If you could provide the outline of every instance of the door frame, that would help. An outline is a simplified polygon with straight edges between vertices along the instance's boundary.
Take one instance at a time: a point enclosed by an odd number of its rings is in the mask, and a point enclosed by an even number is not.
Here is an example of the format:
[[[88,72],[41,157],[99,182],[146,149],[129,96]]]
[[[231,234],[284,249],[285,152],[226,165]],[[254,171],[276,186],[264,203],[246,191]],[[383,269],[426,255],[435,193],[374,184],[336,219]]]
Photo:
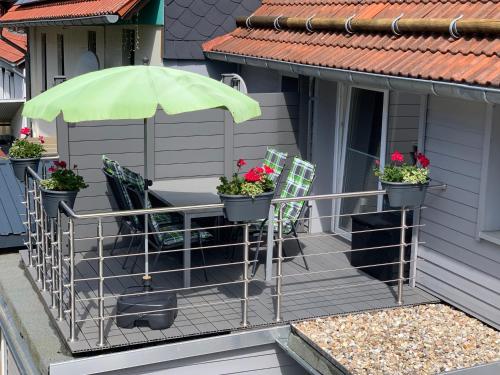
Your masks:
[[[384,169],[387,150],[389,99],[390,91],[386,89],[381,89],[363,85],[339,83],[338,88],[337,112],[336,116],[334,148],[334,178],[333,185],[339,194],[343,191],[345,172],[345,164],[348,134],[349,132],[352,91],[353,88],[363,89],[371,91],[382,92],[383,96],[382,126],[380,144],[380,167]],[[336,233],[350,241],[351,235],[339,227],[339,217],[341,205],[338,200],[333,200],[332,210],[334,217],[332,221],[332,232]],[[383,203],[383,197],[378,195],[377,202],[377,210],[381,211]],[[380,182],[377,189],[381,189]]]

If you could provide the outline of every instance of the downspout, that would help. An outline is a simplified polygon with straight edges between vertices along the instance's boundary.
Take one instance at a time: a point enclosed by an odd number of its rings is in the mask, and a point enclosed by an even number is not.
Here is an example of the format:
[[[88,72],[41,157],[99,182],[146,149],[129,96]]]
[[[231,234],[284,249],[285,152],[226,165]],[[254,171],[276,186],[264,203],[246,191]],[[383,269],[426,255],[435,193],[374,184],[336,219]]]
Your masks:
[[[312,161],[312,151],[314,128],[314,123],[315,101],[316,100],[315,93],[315,89],[316,81],[315,77],[309,77],[308,100],[308,107],[307,130],[307,136],[308,140],[306,148],[306,159]]]
[[[27,101],[31,99],[32,95],[31,80],[31,63],[30,58],[31,60],[30,45],[30,37],[31,35],[30,28],[26,28],[27,42],[27,49],[25,57],[25,88],[26,90],[25,94],[26,98]]]

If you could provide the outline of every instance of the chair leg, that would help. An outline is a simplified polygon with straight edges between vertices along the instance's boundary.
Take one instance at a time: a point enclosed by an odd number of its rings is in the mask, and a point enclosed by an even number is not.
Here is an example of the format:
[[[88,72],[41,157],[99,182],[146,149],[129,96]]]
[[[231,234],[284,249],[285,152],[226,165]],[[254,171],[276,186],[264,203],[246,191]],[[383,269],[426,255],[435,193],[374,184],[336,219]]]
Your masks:
[[[135,255],[135,259],[131,269],[131,273],[133,273],[138,262],[138,257],[139,259],[140,255],[136,256]],[[141,241],[141,244],[140,248],[141,250],[145,250],[143,243],[143,241]]]
[[[205,253],[203,247],[202,239],[201,237],[201,233],[198,233],[200,250],[202,258],[203,269],[206,282],[208,282],[208,278],[206,266],[207,266],[206,262]]]
[[[299,250],[302,256],[304,263],[306,269],[309,270],[309,267],[306,259],[304,255],[303,249],[298,237],[298,235],[296,231],[295,225],[292,225],[293,236],[294,236],[296,240],[299,247]]]
[[[119,229],[117,235],[117,237],[115,237],[114,243],[111,250],[110,255],[114,255],[114,251],[115,251],[118,239],[118,236],[123,233],[122,232],[124,225],[124,220],[121,220],[120,223]]]
[[[131,240],[130,240],[128,248],[126,253],[127,255],[130,254],[132,246],[135,241],[136,237],[134,236],[132,236]],[[122,269],[125,269],[127,264],[130,257],[127,256],[125,259],[123,266],[122,264]]]
[[[261,224],[261,226],[259,232],[259,236],[258,238],[254,261],[252,268],[252,275],[251,273],[252,279],[255,275],[258,267],[258,258],[260,250],[260,247],[262,240],[264,229],[266,225],[267,220]],[[267,249],[267,251],[272,251],[272,248],[271,250]]]

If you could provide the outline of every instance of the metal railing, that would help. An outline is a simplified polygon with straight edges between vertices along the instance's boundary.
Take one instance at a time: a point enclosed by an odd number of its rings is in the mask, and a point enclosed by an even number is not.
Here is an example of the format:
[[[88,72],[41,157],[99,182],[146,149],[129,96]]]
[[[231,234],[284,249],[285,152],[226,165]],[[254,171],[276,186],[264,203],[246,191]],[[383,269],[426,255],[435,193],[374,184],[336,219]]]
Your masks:
[[[237,239],[222,243],[202,244],[188,248],[166,248],[158,247],[149,252],[149,256],[207,250],[220,251],[242,246],[243,252],[242,260],[188,267],[156,269],[134,272],[135,266],[128,272],[107,275],[104,263],[135,258],[146,258],[143,248],[135,249],[129,244],[130,252],[117,254],[106,248],[105,241],[149,239],[156,235],[174,233],[174,230],[153,231],[139,230],[115,234],[106,234],[104,228],[106,219],[119,220],[134,216],[144,217],[144,228],[148,228],[147,221],[153,214],[174,213],[223,208],[223,204],[215,204],[180,207],[169,207],[77,214],[64,202],[60,203],[57,218],[48,217],[43,207],[43,199],[40,189],[41,178],[28,167],[25,177],[25,202],[27,210],[27,240],[28,267],[34,270],[40,290],[50,295],[50,308],[54,310],[59,321],[67,321],[69,325],[69,342],[76,341],[79,325],[92,320],[98,327],[98,347],[106,346],[106,336],[105,325],[107,321],[130,315],[165,312],[172,310],[193,309],[232,303],[241,303],[241,329],[250,326],[249,313],[251,304],[263,297],[249,295],[250,283],[263,280],[250,276],[249,268],[256,260],[250,260],[250,249],[260,242],[251,237],[251,223],[229,223],[185,229],[175,229],[176,233],[191,234],[202,231],[216,231],[242,229],[241,241]],[[409,209],[387,210],[383,212],[399,212],[401,216],[400,224],[394,227],[351,232],[356,234],[374,232],[382,230],[400,230],[399,244],[340,250],[332,250],[286,256],[283,244],[296,238],[285,236],[285,222],[283,208],[287,203],[295,201],[309,201],[336,200],[363,197],[374,197],[386,194],[384,190],[307,196],[299,198],[281,198],[271,201],[277,212],[277,219],[267,227],[276,233],[273,243],[278,251],[276,256],[270,256],[277,272],[270,278],[275,290],[269,295],[274,301],[274,319],[266,323],[278,323],[283,321],[283,300],[290,296],[314,292],[366,286],[377,283],[397,283],[395,303],[403,304],[404,284],[413,277],[405,277],[405,266],[416,259],[405,259],[406,248],[412,244],[406,241],[406,230],[421,227],[418,223],[408,225],[407,216]],[[241,296],[214,302],[180,305],[171,308],[144,310],[139,313],[106,313],[105,304],[109,299],[116,299],[116,295],[106,292],[106,284],[112,281],[144,277],[164,277],[181,272],[189,272],[220,269],[222,267],[240,267],[242,278],[159,290],[147,288],[125,295],[133,296],[173,293],[184,295],[204,289],[241,285]],[[284,273],[284,264],[291,260],[375,250],[384,251],[399,246],[399,255],[397,261],[359,266],[306,270],[302,272]],[[362,282],[299,290],[284,290],[284,283],[288,278],[312,275],[326,275],[351,269],[362,269],[387,266],[398,266],[398,277],[388,280]],[[97,235],[77,236],[77,223],[95,221]],[[82,317],[77,315],[77,304],[97,304],[97,316]],[[78,267],[89,262],[98,262],[95,274],[77,276]],[[304,233],[299,236],[300,241],[317,238],[342,236],[340,233]],[[366,212],[302,218],[298,221],[329,219],[374,213]],[[77,291],[80,283],[92,283],[96,296],[83,296]],[[96,250],[84,245],[89,241],[97,241]],[[413,245],[421,244],[416,236]]]

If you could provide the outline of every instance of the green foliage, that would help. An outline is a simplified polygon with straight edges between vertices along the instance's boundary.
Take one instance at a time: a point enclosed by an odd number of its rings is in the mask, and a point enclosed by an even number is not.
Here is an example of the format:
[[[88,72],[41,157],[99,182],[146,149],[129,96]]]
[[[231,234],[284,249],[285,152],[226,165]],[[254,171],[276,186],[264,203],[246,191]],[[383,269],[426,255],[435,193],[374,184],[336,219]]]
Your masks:
[[[379,177],[381,181],[390,182],[398,182],[405,183],[420,184],[427,183],[429,179],[429,170],[426,168],[410,165],[405,164],[403,165],[390,165],[385,167],[383,171],[377,168],[375,170],[375,175]]]
[[[31,142],[26,139],[17,139],[12,145],[9,151],[9,155],[11,158],[20,159],[36,158],[40,158],[45,150],[44,146],[42,144]]]
[[[263,193],[273,191],[275,187],[274,183],[268,175],[274,171],[268,167],[264,168],[256,167],[251,169],[242,178],[235,172],[230,180],[226,176],[220,177],[220,184],[217,188],[218,194],[233,195],[242,195],[252,197],[254,197]],[[238,171],[240,170],[241,166],[247,164],[242,160],[238,160]]]
[[[49,190],[60,191],[78,191],[89,186],[84,182],[83,177],[79,175],[72,170],[57,166],[57,168],[52,171],[51,177],[45,180],[41,181],[42,187]]]

